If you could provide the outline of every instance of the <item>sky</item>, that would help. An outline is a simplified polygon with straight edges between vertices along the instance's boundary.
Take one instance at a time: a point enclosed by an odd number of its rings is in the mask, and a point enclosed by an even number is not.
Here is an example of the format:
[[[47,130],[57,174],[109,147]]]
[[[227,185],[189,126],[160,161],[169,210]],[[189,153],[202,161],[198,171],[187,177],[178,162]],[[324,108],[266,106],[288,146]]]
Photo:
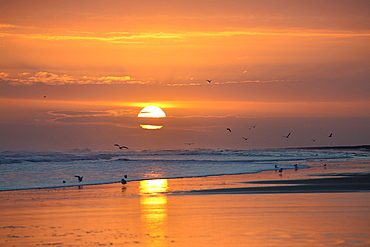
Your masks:
[[[0,0],[0,150],[24,150],[115,149],[115,142],[133,149],[167,149],[200,148],[238,149],[273,148],[317,146],[356,145],[370,144],[370,2],[366,0],[315,0],[311,1],[289,0],[261,0],[257,1],[239,0],[222,1],[214,0],[181,1],[117,0],[60,1],[54,0]],[[161,107],[168,117],[159,119],[146,119],[136,117],[141,109],[150,105]],[[164,126],[157,130],[146,130],[139,126],[146,124]]]

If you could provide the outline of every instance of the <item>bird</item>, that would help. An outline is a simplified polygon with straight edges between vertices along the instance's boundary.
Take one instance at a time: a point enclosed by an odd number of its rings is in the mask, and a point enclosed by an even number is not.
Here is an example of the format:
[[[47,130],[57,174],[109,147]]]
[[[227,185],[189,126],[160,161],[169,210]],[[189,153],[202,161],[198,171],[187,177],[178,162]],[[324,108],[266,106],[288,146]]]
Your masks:
[[[317,140],[315,139],[310,140],[313,142],[314,142]]]
[[[46,98],[46,95],[45,95],[42,97]]]
[[[209,83],[211,83],[213,81],[211,80],[205,80]]]
[[[296,170],[298,168],[298,164],[296,164],[294,166]]]
[[[331,134],[327,137],[332,137],[332,133],[329,133]]]
[[[280,174],[283,170],[283,168],[280,168],[279,170]]]
[[[245,137],[241,137],[245,140],[247,140],[249,139]]]
[[[276,166],[275,164],[275,168],[278,168],[277,164]]]
[[[114,144],[114,146],[116,146],[120,149],[124,149],[122,148],[126,149],[130,149],[129,148],[125,146],[121,146],[118,144]]]
[[[231,129],[230,128],[226,128],[226,131],[227,129],[230,133],[231,131]]]
[[[183,144],[189,145],[193,145],[195,143],[185,143]]]
[[[77,177],[80,183],[83,179],[83,176],[79,176],[77,175],[73,177]]]
[[[288,138],[290,138],[288,137],[292,134],[291,133],[287,133],[289,134],[283,137]]]
[[[64,181],[63,179],[63,183],[66,183],[65,179]]]
[[[128,183],[127,182],[124,178],[126,178],[127,178],[127,174],[126,174],[123,176],[125,177],[121,179],[121,183],[124,184]]]

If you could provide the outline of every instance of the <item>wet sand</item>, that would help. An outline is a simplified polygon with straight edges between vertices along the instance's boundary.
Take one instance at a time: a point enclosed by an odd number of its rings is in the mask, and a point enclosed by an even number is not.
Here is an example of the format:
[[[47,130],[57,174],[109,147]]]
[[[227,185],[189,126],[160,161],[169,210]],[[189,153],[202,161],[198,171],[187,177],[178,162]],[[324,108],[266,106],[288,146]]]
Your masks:
[[[0,246],[197,246],[370,246],[370,222],[369,161],[361,162],[331,162],[325,170],[322,163],[313,163],[311,169],[285,170],[281,173],[274,171],[251,174],[231,175],[202,178],[166,179],[131,182],[125,185],[115,184],[54,189],[27,190],[0,192]]]

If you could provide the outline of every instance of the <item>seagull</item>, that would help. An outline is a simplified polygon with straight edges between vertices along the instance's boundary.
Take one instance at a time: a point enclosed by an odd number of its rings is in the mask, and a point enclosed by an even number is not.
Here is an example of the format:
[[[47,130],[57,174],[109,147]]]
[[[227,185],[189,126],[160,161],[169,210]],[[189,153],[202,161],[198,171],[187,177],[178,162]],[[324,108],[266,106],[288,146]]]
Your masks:
[[[298,164],[296,164],[294,166],[296,170],[298,168]]]
[[[245,137],[241,137],[245,140],[247,140],[249,139]]]
[[[211,83],[212,80],[205,80],[209,83]]]
[[[288,138],[290,138],[288,137],[292,134],[291,133],[287,133],[289,134],[283,137]]]
[[[193,145],[195,143],[185,143],[183,144],[189,145]]]
[[[283,170],[283,168],[280,168],[279,170],[280,174]]]
[[[228,130],[230,133],[231,131],[231,129],[229,128],[225,129]]]
[[[310,140],[313,142],[314,142],[317,140],[315,139]]]
[[[275,164],[275,168],[278,168],[277,164],[276,166]]]
[[[331,134],[327,137],[332,137],[332,133],[329,133]]]
[[[116,146],[120,149],[124,149],[122,148],[127,149],[129,148],[125,146],[121,146],[118,144],[114,144],[114,146]]]
[[[42,96],[45,98],[46,98],[46,96]]]
[[[73,177],[77,177],[80,183],[83,179],[83,176],[76,176],[78,175],[75,176]]]
[[[126,174],[123,176],[125,177],[121,179],[121,183],[124,184],[128,183],[127,182],[124,178],[126,178],[127,178],[127,174]]]

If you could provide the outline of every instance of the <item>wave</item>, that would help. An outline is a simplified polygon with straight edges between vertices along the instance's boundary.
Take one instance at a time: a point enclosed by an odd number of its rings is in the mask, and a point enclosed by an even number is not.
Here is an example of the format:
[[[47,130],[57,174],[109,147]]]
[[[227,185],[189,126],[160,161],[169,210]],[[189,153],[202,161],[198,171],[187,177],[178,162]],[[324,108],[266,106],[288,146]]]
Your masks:
[[[294,163],[302,163],[310,161],[362,159],[369,159],[370,152],[364,152],[336,150],[289,150],[285,149],[263,150],[245,150],[181,149],[179,150],[84,150],[79,150],[52,152],[10,151],[0,152],[0,191],[20,189],[43,188],[52,188],[99,184],[114,183],[120,181],[124,174],[129,174],[130,181],[164,178],[179,178],[251,173],[272,170],[277,165],[286,169],[294,169]],[[85,176],[83,182],[79,183],[75,175]],[[309,168],[303,164],[300,164],[300,168]]]

